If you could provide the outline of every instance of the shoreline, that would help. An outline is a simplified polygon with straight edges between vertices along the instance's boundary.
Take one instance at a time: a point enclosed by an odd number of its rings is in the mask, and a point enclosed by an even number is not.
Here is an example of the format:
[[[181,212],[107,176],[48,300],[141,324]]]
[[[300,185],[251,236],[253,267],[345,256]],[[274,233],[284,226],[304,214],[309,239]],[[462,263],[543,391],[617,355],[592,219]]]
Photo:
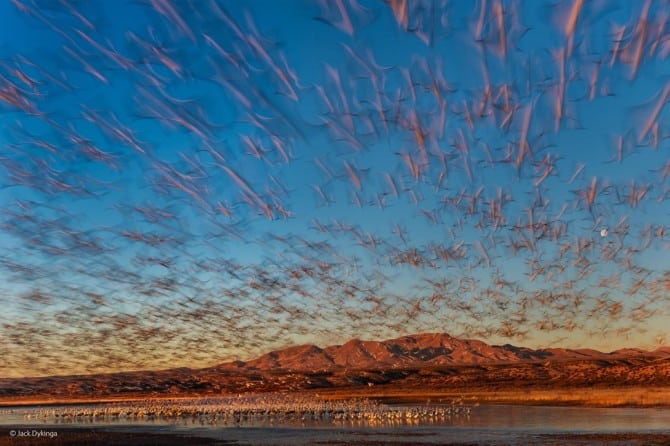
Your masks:
[[[629,386],[628,387],[588,388],[579,387],[554,389],[548,388],[502,389],[489,390],[483,389],[438,389],[430,390],[387,388],[314,389],[302,392],[288,393],[286,395],[312,396],[316,399],[339,400],[358,398],[374,399],[387,404],[413,404],[462,402],[469,405],[483,404],[492,405],[555,406],[645,408],[670,408],[670,387],[651,387]],[[31,406],[51,406],[87,404],[110,404],[143,401],[187,400],[192,399],[226,397],[241,395],[250,395],[250,393],[232,394],[194,394],[187,395],[151,395],[136,394],[99,397],[75,397],[69,398],[40,396],[0,398],[0,408]],[[271,393],[279,394],[276,392],[261,392],[253,394]]]

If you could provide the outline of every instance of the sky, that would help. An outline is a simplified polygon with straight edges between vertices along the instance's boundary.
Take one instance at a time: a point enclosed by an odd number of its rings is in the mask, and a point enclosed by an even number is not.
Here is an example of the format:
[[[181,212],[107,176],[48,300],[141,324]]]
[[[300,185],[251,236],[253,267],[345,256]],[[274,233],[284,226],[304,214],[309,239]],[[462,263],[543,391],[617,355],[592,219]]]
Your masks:
[[[531,347],[656,348],[666,344],[670,286],[668,101],[670,97],[668,15],[659,1],[507,2],[499,0],[390,2],[362,1],[215,2],[19,0],[0,4],[0,306],[0,376],[28,376],[212,365],[295,344],[332,345],[352,338],[385,339],[418,332],[445,332],[456,336]]]

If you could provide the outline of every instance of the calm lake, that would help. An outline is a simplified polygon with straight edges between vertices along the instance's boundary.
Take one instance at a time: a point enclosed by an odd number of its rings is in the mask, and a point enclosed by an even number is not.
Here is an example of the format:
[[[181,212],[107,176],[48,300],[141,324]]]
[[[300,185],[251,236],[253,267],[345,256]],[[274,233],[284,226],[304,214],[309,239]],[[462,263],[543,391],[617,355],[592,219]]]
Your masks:
[[[595,408],[495,405],[474,406],[469,415],[455,415],[447,420],[374,424],[366,422],[352,421],[269,422],[256,420],[237,423],[209,422],[196,418],[171,419],[107,420],[88,421],[84,419],[64,420],[49,416],[42,417],[44,407],[17,407],[0,409],[0,425],[5,436],[10,429],[39,429],[52,430],[77,428],[107,431],[123,431],[161,433],[177,433],[218,439],[235,444],[379,444],[390,442],[401,444],[459,444],[560,444],[560,440],[551,441],[552,436],[574,433],[593,434],[606,434],[619,432],[665,434],[670,437],[670,408]],[[611,444],[594,442],[592,444]]]

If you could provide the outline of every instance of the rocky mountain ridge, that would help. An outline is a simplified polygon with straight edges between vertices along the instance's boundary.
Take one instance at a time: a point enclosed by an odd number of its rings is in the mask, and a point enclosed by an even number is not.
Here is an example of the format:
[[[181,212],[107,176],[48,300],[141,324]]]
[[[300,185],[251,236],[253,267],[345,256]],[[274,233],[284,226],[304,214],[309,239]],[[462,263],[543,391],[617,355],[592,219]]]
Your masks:
[[[509,345],[489,345],[479,340],[455,338],[445,333],[422,333],[381,341],[373,341],[353,339],[341,345],[326,346],[322,348],[312,344],[294,346],[270,352],[252,360],[221,364],[221,367],[231,367],[262,371],[281,370],[314,371],[319,370],[416,368],[449,365],[472,365],[510,363],[534,361],[554,361],[600,359],[612,359],[626,356],[647,355],[670,356],[670,349],[660,348],[652,352],[639,349],[622,349],[607,353],[589,349],[570,349],[560,348],[534,349]]]

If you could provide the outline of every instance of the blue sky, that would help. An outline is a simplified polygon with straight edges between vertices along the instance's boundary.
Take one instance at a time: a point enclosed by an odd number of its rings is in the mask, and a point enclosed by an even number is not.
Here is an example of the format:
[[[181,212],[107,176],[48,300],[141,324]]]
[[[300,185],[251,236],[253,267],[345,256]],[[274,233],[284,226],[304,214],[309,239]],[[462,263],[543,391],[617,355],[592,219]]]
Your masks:
[[[11,340],[1,351],[9,360],[0,375],[43,374],[69,355],[71,362],[56,372],[162,367],[173,363],[207,365],[299,342],[321,344],[431,330],[529,346],[654,347],[664,342],[668,284],[667,179],[661,175],[669,157],[664,89],[668,88],[667,32],[661,3],[622,2],[590,2],[578,11],[573,33],[570,26],[574,2],[415,2],[406,14],[376,2],[198,2],[197,9],[186,3],[101,1],[94,4],[54,2],[38,9],[29,2],[0,4],[0,89],[8,99],[0,100],[0,172],[2,217],[0,302],[7,310],[0,319],[0,334]],[[498,225],[490,218],[499,196],[503,202]],[[598,193],[590,210],[585,198],[592,183]],[[14,93],[28,102],[23,108],[10,101]],[[514,248],[525,239],[533,248]],[[496,285],[498,277],[514,286]]]

